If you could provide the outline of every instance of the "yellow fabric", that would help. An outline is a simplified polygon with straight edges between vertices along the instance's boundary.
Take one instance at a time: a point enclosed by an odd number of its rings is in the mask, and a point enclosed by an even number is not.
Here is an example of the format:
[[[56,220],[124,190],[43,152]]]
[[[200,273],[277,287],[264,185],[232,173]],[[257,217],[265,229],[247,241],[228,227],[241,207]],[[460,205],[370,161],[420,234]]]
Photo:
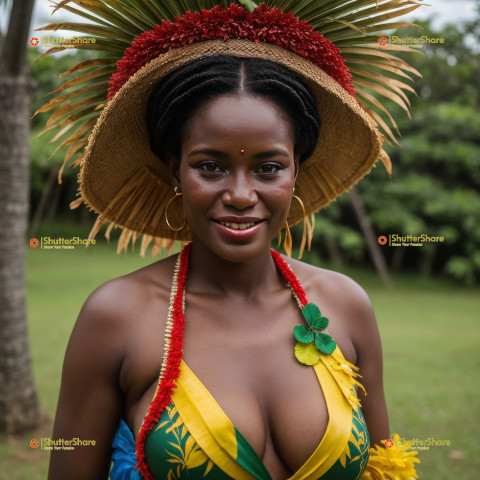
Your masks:
[[[237,455],[237,446],[235,428],[218,404],[205,387],[182,360],[180,366],[180,375],[176,382],[177,386],[172,396],[172,400],[180,414],[188,430],[200,447],[218,467],[230,476],[239,480],[255,480],[254,476],[241,467],[236,461]]]
[[[339,388],[337,382],[321,359],[314,367],[315,372],[322,388],[328,411],[329,419],[323,439],[313,453],[306,462],[289,480],[317,480],[330,469],[340,456],[344,450],[351,433],[352,423],[352,408]],[[322,355],[322,359],[329,356]]]
[[[236,462],[237,455],[235,427],[206,388],[182,360],[180,367],[181,372],[172,399],[188,430],[200,447],[213,461],[216,465],[233,478],[240,480],[249,480],[255,478]],[[332,367],[329,368],[320,360],[313,368],[321,385],[326,402],[329,418],[325,434],[319,445],[305,463],[289,480],[317,480],[333,466],[345,449],[351,434],[352,424],[352,407],[339,384],[339,376]],[[340,352],[339,360],[344,359]]]

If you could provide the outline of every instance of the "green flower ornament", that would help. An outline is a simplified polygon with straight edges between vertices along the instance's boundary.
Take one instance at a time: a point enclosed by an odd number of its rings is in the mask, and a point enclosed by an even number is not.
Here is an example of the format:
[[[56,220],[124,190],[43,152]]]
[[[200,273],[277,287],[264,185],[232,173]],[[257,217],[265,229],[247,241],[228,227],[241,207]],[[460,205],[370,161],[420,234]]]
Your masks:
[[[302,313],[309,327],[303,325],[299,325],[294,328],[294,337],[298,342],[295,347],[295,356],[299,362],[308,365],[314,365],[319,361],[322,354],[330,355],[336,348],[336,343],[330,335],[321,332],[328,326],[329,322],[328,318],[322,316],[318,307],[312,303],[308,303],[303,308]]]

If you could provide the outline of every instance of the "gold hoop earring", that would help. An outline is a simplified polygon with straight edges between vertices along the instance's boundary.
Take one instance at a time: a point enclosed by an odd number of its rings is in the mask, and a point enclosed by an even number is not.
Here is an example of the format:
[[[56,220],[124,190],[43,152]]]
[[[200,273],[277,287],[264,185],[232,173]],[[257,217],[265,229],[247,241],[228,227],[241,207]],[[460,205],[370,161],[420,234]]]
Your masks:
[[[300,248],[299,255],[298,259],[299,258],[300,260],[303,254],[306,242],[307,236],[307,231],[306,214],[304,205],[302,200],[298,196],[293,194],[291,199],[294,199],[299,203],[302,210],[303,227],[302,238]],[[311,239],[309,239],[309,242],[308,249],[310,249],[310,243]]]
[[[179,231],[183,229],[185,225],[186,221],[186,220],[185,216],[184,219],[183,224],[179,227],[177,228],[172,226],[168,218],[168,209],[172,202],[176,199],[181,197],[182,196],[182,192],[181,192],[179,187],[175,187],[174,190],[175,194],[168,202],[165,208],[165,220],[166,222],[168,227],[173,231]]]
[[[283,244],[284,249],[287,256],[291,257],[292,251],[292,238],[289,226],[287,220],[286,220],[284,225],[283,228],[285,228],[285,236]],[[277,248],[279,248],[281,244],[282,238],[281,230],[279,233],[279,237],[278,244]]]
[[[301,209],[302,209],[302,214],[303,212],[302,218],[305,218],[306,214],[305,212],[305,208],[302,200],[298,196],[293,194],[291,198],[297,200],[300,205]]]
[[[296,195],[292,195],[292,199],[294,199],[299,203],[302,210],[303,228],[302,238],[300,247],[299,256],[300,260],[303,254],[307,239],[307,221],[309,226],[308,233],[308,249],[310,249],[311,239],[313,233],[313,229],[310,225],[310,223],[306,216],[305,208],[302,200]],[[287,221],[285,221],[284,227],[286,231],[283,246],[285,251],[288,256],[291,256],[292,248],[292,238],[289,226]],[[282,238],[280,231],[279,236],[278,247],[280,247]]]

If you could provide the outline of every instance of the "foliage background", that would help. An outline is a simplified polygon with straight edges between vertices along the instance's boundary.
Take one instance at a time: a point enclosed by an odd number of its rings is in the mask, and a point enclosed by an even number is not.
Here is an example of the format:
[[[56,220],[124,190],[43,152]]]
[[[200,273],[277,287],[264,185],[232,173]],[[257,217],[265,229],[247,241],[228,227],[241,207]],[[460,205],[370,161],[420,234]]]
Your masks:
[[[372,223],[378,235],[398,234],[403,236],[425,234],[445,237],[445,243],[426,245],[422,248],[406,247],[382,248],[394,274],[400,271],[415,272],[422,275],[450,277],[464,284],[478,283],[480,275],[480,118],[479,110],[480,80],[480,53],[466,45],[467,34],[474,35],[478,47],[479,33],[478,18],[467,25],[449,25],[442,31],[433,31],[429,22],[417,22],[423,29],[421,35],[444,38],[445,44],[426,45],[420,50],[424,55],[409,55],[409,62],[422,73],[424,78],[414,81],[418,97],[412,97],[412,121],[392,103],[391,109],[398,114],[402,147],[386,147],[394,166],[391,180],[379,164],[372,173],[358,184],[358,189],[364,200]],[[366,263],[366,245],[353,217],[348,196],[344,195],[334,204],[320,213],[315,250],[321,252],[332,251],[332,245],[338,246],[339,252],[328,255],[336,261]],[[411,29],[399,35],[419,37],[418,31]]]

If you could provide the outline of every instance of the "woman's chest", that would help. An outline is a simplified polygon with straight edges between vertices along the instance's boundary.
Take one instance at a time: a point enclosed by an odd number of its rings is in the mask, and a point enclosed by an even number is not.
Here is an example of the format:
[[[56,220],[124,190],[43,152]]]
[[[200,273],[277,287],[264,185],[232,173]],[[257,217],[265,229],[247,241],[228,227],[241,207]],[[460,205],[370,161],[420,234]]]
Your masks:
[[[191,368],[204,390],[222,413],[246,440],[258,457],[264,461],[270,471],[280,471],[287,476],[298,469],[310,456],[323,438],[328,422],[328,412],[320,383],[313,369],[299,364],[293,356],[294,342],[289,338],[283,341],[284,335],[272,333],[253,345],[248,345],[249,336],[245,335],[244,340],[248,343],[241,348],[236,342],[220,341],[222,334],[217,340],[212,332],[208,341],[200,334],[186,328],[183,359]],[[156,378],[135,404],[131,402],[126,417],[134,431],[138,431],[155,392]],[[134,368],[139,371],[152,370],[152,366],[147,362],[148,356],[144,356],[144,368]]]
[[[290,472],[296,471],[305,461],[320,443],[326,430],[329,416],[322,385],[312,368],[298,363],[294,356],[295,341],[292,329],[303,321],[296,306],[288,296],[287,301],[271,308],[243,305],[231,305],[231,309],[221,308],[204,310],[201,305],[191,308],[185,322],[183,349],[183,358],[230,421],[247,440],[257,455],[275,468],[281,468]],[[143,348],[132,348],[127,362],[128,366],[129,389],[125,417],[135,432],[139,429],[155,392],[162,360],[162,331],[152,328],[149,333],[135,340],[134,344]]]
[[[329,418],[328,411],[322,388],[313,368],[299,365],[293,357],[293,346],[289,356],[281,346],[269,345],[263,349],[264,355],[254,354],[249,355],[235,354],[227,349],[216,349],[217,362],[209,362],[204,359],[200,360],[193,354],[186,351],[184,357],[186,364],[190,365],[206,394],[213,399],[216,406],[242,435],[260,458],[273,469],[281,469],[290,473],[296,471],[308,458],[319,444],[324,435]]]
[[[327,428],[320,434],[313,447],[304,458],[294,457],[293,441],[299,444],[308,432],[316,430],[313,422],[302,428],[297,417],[286,434],[280,434],[275,426],[266,429],[266,443],[262,456],[258,453],[246,435],[245,429],[236,424],[219,404],[205,385],[182,360],[180,376],[170,404],[146,438],[145,447],[146,461],[155,478],[183,478],[184,473],[188,478],[207,477],[226,479],[230,478],[251,479],[247,472],[262,480],[279,479],[321,478],[334,467],[342,469],[345,465],[346,457],[351,456],[351,452],[362,453],[357,458],[358,464],[345,478],[357,478],[368,452],[368,434],[360,423],[355,424],[355,416],[360,411],[353,411],[324,365],[317,365],[314,370],[319,382],[325,385],[326,408],[330,416]],[[296,416],[288,411],[286,416],[279,426],[287,428],[285,420]],[[281,441],[285,437],[286,441],[282,443],[275,438],[277,434]],[[285,448],[286,457],[282,456],[281,448]],[[331,478],[340,478],[337,471]],[[303,407],[297,403],[296,409],[300,411]],[[254,410],[250,410],[246,413],[251,417]],[[271,415],[275,417],[275,409],[271,409]]]

